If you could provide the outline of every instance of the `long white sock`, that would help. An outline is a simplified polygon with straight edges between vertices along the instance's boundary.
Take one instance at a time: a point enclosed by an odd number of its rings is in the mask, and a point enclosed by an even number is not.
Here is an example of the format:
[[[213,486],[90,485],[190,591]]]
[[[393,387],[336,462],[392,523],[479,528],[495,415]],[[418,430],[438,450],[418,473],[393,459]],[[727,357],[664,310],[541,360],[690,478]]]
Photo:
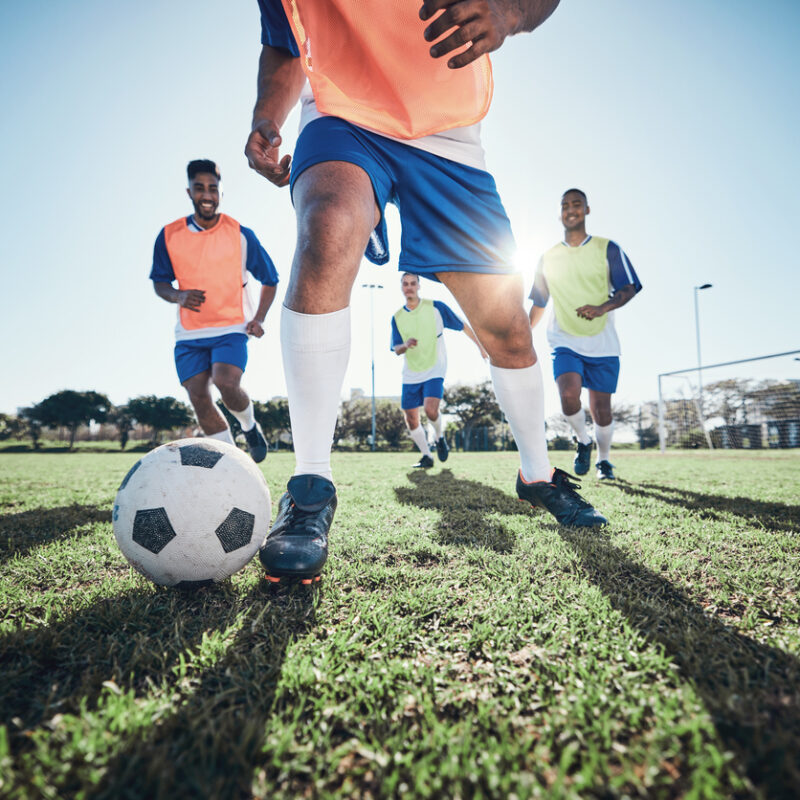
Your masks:
[[[429,444],[435,443],[435,430],[433,426],[430,421],[427,421],[425,428],[425,433],[427,440]]]
[[[206,435],[206,438],[214,439],[225,442],[230,444],[235,445],[230,429],[227,426],[224,430],[213,434]]]
[[[537,361],[533,366],[520,369],[510,369],[491,366],[490,370],[498,402],[508,421],[520,455],[522,478],[528,482],[544,480],[550,481],[551,471],[545,436],[543,382],[540,365]]]
[[[421,424],[413,430],[409,430],[409,434],[423,455],[431,456],[431,453],[425,431]]]
[[[442,417],[441,412],[434,421],[433,419],[432,424],[435,436],[435,440],[437,441],[442,438],[443,434],[443,424]]]
[[[332,313],[316,315],[301,314],[283,306],[281,317],[281,343],[296,461],[295,474],[315,474],[331,479],[330,454],[339,406],[341,389],[350,353],[350,307]]]
[[[226,405],[227,410],[235,417],[240,424],[243,431],[249,431],[255,424],[254,409],[252,399],[244,410],[238,411],[231,409]]]
[[[614,427],[614,420],[608,426],[600,426],[595,424],[594,428],[595,436],[598,448],[598,461],[609,460]]]
[[[588,433],[586,425],[586,414],[582,407],[579,411],[572,415],[563,415],[575,432],[579,442],[583,444],[587,444],[591,442],[591,438]]]

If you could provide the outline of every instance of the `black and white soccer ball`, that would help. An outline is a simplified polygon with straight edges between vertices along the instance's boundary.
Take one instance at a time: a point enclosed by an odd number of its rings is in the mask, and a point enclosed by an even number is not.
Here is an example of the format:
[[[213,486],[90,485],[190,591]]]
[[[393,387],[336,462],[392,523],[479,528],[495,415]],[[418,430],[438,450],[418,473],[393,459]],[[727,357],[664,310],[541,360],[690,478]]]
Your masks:
[[[271,513],[270,495],[264,476],[252,460],[235,446],[212,439],[183,439],[159,446],[134,464],[122,481],[115,499],[112,517],[115,536],[122,553],[136,570],[159,585],[191,588],[222,580],[236,572],[251,560],[263,542],[269,529]]]

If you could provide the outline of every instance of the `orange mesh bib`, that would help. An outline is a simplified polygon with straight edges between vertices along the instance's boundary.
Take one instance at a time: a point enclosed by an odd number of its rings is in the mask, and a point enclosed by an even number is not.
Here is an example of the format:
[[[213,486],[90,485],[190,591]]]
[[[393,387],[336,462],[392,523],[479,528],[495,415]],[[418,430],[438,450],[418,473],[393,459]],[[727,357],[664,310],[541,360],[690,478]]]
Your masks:
[[[299,48],[301,61],[320,111],[397,138],[411,139],[478,122],[488,113],[493,87],[490,59],[485,55],[463,69],[451,70],[446,65],[448,57],[433,59],[422,33],[430,21],[419,20],[419,0],[281,0]]]
[[[234,325],[244,323],[241,237],[239,223],[223,214],[215,226],[208,230],[193,232],[187,228],[185,217],[165,226],[165,243],[180,290],[196,289],[205,291],[205,301],[197,312],[180,307],[180,322],[186,330]]]

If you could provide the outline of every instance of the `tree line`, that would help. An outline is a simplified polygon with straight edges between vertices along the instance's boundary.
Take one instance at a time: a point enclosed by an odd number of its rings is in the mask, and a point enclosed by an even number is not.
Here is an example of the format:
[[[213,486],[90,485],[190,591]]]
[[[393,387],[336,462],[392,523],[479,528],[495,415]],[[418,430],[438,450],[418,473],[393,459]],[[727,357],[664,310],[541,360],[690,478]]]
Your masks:
[[[109,438],[108,426],[121,449],[125,449],[134,430],[139,426],[148,429],[150,445],[158,445],[163,435],[193,435],[196,424],[193,412],[189,405],[171,396],[142,395],[115,406],[104,393],[93,391],[61,390],[28,407],[19,409],[16,415],[0,414],[0,440],[29,438],[37,450],[47,432],[66,431],[69,449],[73,448],[79,430],[93,424],[103,426],[104,438]],[[489,380],[476,385],[454,385],[445,390],[442,411],[454,420],[448,427],[447,436],[462,449],[504,449],[514,445]],[[370,397],[358,396],[342,402],[334,436],[334,447],[356,449],[370,447],[372,432],[372,403]],[[409,446],[404,418],[397,401],[379,398],[375,405],[376,446],[380,449],[399,449]],[[291,448],[291,428],[287,398],[275,398],[266,402],[254,401],[255,416],[272,446]],[[552,447],[571,447],[571,436],[559,414],[552,416],[547,422]],[[621,425],[636,423],[636,413],[632,406],[619,405],[614,408],[615,417]],[[240,425],[218,401],[235,437],[240,433]],[[649,438],[646,446],[653,446]]]

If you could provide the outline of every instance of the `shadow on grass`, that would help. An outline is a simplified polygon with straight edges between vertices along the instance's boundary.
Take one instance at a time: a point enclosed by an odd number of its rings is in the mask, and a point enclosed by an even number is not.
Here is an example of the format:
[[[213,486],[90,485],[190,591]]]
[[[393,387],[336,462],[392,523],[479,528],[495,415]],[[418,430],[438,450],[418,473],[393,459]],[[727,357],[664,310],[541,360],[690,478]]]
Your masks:
[[[36,509],[10,514],[0,515],[0,564],[17,554],[25,554],[39,545],[77,533],[80,528],[96,523],[111,523],[111,509],[90,505],[75,505]],[[81,531],[81,536],[91,531]]]
[[[605,594],[612,606],[651,642],[664,649],[685,680],[690,681],[711,716],[724,748],[733,751],[749,779],[766,797],[796,798],[800,779],[800,661],[777,648],[761,644],[707,614],[683,590],[628,557],[625,552],[610,543],[608,532],[562,527],[549,520],[537,523],[558,533],[580,559],[585,576]],[[414,473],[408,477],[415,486],[395,489],[399,501],[441,511],[441,540],[459,543],[482,544],[492,523],[485,515],[492,513],[509,516],[529,513],[528,507],[496,489],[470,480],[455,480],[448,470],[438,475]],[[773,505],[761,503],[761,512],[774,511]],[[720,498],[726,511],[731,498]],[[635,487],[616,484],[622,490]]]
[[[277,780],[283,768],[279,763],[263,764],[266,725],[273,712],[273,704],[287,648],[291,641],[308,633],[314,627],[319,591],[300,586],[287,589],[258,588],[251,598],[239,631],[221,659],[204,673],[180,706],[170,716],[160,719],[140,737],[133,737],[117,753],[99,787],[89,793],[89,797],[138,800],[143,797],[168,800],[178,797],[251,798],[254,773],[260,766],[268,773],[266,781]]]
[[[530,507],[494,488],[475,481],[455,479],[451,470],[445,469],[435,475],[418,470],[408,474],[408,479],[414,484],[413,488],[405,486],[395,488],[396,497],[401,503],[439,511],[440,517],[437,527],[437,537],[440,543],[486,547],[501,553],[513,552],[516,535],[499,521],[488,516],[493,513],[505,516],[530,516]]]
[[[57,782],[59,796],[131,798],[218,797],[248,797],[287,644],[313,627],[317,593],[299,589],[276,592],[260,585],[242,598],[228,584],[191,593],[136,591],[102,600],[64,620],[32,630],[19,631],[0,639],[0,718],[13,721],[10,740],[12,758],[18,761],[30,746],[30,733],[58,713],[82,715],[98,706],[105,682],[112,681],[123,691],[133,689],[139,696],[161,686],[172,711],[120,743],[98,786],[98,757],[87,763],[72,756],[69,770],[48,778]],[[180,664],[190,650],[196,650],[205,633],[234,626],[239,628],[218,661],[194,678],[182,676]],[[25,771],[21,761],[16,766],[22,794],[41,768]]]
[[[794,533],[800,532],[800,506],[774,502],[766,502],[750,497],[730,497],[693,491],[682,488],[651,483],[632,483],[622,480],[606,482],[605,486],[613,486],[627,494],[653,499],[669,504],[676,505],[698,513],[701,517],[723,519],[724,514],[733,514],[748,522],[762,525],[766,528]]]
[[[709,712],[725,748],[734,752],[749,778],[767,797],[796,798],[800,780],[800,661],[779,649],[761,644],[707,614],[678,587],[628,558],[624,552],[610,544],[605,534],[584,529],[554,527],[580,559],[587,578],[601,589],[613,607],[650,641],[661,646],[677,666],[683,678],[690,681]]]

